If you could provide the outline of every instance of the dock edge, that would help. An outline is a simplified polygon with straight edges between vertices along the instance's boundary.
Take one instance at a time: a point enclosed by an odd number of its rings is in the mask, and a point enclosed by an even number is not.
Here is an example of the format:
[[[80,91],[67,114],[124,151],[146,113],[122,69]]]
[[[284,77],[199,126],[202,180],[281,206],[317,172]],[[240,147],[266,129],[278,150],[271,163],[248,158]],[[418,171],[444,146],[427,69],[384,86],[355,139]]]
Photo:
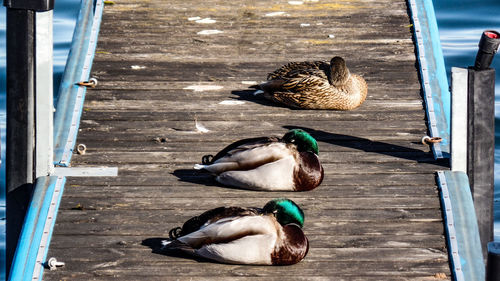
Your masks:
[[[485,266],[483,258],[478,225],[468,178],[464,172],[442,171],[437,172],[437,179],[440,192],[442,208],[450,262],[450,266],[455,280],[459,281],[466,280],[485,280]]]
[[[426,108],[426,112],[429,130],[431,137],[441,137],[443,142],[431,144],[435,159],[450,158],[450,95],[449,88],[439,34],[433,5],[431,0],[408,0],[411,17],[413,24],[414,38],[416,46],[417,58],[420,68],[420,76]]]

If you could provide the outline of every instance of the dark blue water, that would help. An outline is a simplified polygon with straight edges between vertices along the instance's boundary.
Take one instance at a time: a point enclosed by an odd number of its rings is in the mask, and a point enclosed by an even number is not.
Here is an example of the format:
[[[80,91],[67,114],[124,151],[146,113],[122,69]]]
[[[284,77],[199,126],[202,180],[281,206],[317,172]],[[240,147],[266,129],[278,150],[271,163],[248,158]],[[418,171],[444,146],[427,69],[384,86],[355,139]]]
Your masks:
[[[450,67],[465,67],[473,65],[478,48],[478,43],[483,31],[487,29],[492,29],[500,32],[500,0],[437,0],[433,1],[437,19],[441,42],[445,59],[445,63],[449,78],[450,76]],[[497,54],[491,66],[496,69],[495,106],[495,120],[496,124],[495,141],[496,144],[495,149],[495,240],[499,240],[500,236],[500,54]]]
[[[6,7],[0,6],[0,50],[2,50],[0,53],[0,115],[1,153],[2,165],[0,168],[0,280],[5,280],[5,187],[5,168],[3,164],[5,157],[6,113],[5,103],[6,99],[6,55],[5,51],[6,47]],[[56,0],[54,11],[54,23],[53,27],[54,37],[54,90],[58,90],[61,77],[64,69],[72,38],[74,28],[78,14],[80,5],[80,0]]]

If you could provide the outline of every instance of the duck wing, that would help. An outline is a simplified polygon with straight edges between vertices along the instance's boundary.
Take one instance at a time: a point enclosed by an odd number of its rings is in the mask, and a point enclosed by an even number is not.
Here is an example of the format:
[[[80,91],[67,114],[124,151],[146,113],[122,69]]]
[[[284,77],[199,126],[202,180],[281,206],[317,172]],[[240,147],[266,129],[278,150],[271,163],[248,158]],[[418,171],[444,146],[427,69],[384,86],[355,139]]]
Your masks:
[[[285,80],[289,79],[303,79],[311,76],[315,76],[322,79],[328,80],[328,74],[326,71],[318,69],[301,69],[297,70],[291,71],[285,75],[284,75],[280,78]]]
[[[330,67],[329,63],[325,61],[307,61],[303,62],[291,62],[280,67],[273,72],[268,74],[267,80],[272,80],[279,79],[286,76],[291,72],[299,70],[315,69],[325,71],[323,72],[329,71]]]
[[[184,236],[198,230],[204,226],[224,218],[230,217],[247,216],[255,216],[261,214],[261,208],[226,207],[220,207],[218,208],[212,209],[205,212],[198,216],[193,217],[186,221],[183,225],[180,231],[179,236]]]
[[[242,217],[233,217],[221,219],[185,236],[183,236],[176,240],[164,246],[163,251],[167,252],[176,252],[181,251],[185,253],[218,261],[227,263],[248,264],[271,264],[271,254],[274,248],[277,238],[277,227],[281,227],[272,216],[244,216]]]
[[[227,151],[227,153],[215,161],[210,165],[195,165],[195,169],[204,169],[217,175],[226,171],[235,170],[249,170],[254,169],[265,164],[273,162],[291,155],[291,151],[285,142],[273,141],[275,142],[261,143],[254,143],[241,145],[231,150]]]
[[[315,87],[329,87],[330,85],[327,75],[324,71],[316,69],[301,69],[297,70],[294,70],[287,73],[276,79],[265,82],[259,85],[259,89],[260,89],[267,93],[280,92],[291,92],[295,93],[300,92],[311,89]]]
[[[258,234],[256,235],[245,236],[236,240],[227,243],[213,244],[207,245],[195,250],[195,255],[201,257],[223,263],[236,264],[270,265],[272,264],[271,254],[275,245],[276,235],[270,234]]]
[[[321,104],[322,100],[328,97],[332,91],[331,86],[326,76],[322,72],[312,70],[295,72],[293,76],[273,81],[280,81],[279,88],[275,84],[273,88],[267,88],[267,92],[265,89],[265,97],[277,102],[293,107],[300,108],[307,108],[309,104]]]
[[[242,147],[238,149],[243,149],[244,147],[263,144],[280,141],[277,138],[273,137],[258,137],[254,138],[250,138],[239,140],[227,146],[216,154],[212,159],[212,163],[219,159],[223,157],[231,151],[236,150],[240,147]]]
[[[224,218],[209,224],[196,231],[176,239],[195,248],[199,248],[207,244],[222,243],[226,243],[249,235],[266,234],[275,232],[276,227],[274,223],[275,219],[270,216],[238,216],[232,217]]]
[[[295,190],[294,173],[296,166],[296,158],[292,155],[291,155],[269,163],[264,164],[253,169],[243,170],[231,170],[223,172],[216,177],[216,180],[223,185],[236,187],[245,189],[263,191],[291,191]]]

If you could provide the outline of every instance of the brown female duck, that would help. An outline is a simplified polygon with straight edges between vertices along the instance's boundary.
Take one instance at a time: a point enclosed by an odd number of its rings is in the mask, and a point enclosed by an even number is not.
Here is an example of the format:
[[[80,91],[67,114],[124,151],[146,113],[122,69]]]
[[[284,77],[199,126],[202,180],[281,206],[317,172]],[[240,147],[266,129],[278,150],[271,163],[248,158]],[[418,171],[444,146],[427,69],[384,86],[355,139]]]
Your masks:
[[[366,98],[367,94],[367,85],[365,81],[361,76],[351,73],[347,67],[344,59],[340,57],[333,57],[329,63],[325,61],[299,62],[292,62],[284,65],[268,75],[267,79],[268,81],[252,87],[263,91],[266,98],[271,100],[294,108],[311,109],[322,109],[351,110],[360,106]]]

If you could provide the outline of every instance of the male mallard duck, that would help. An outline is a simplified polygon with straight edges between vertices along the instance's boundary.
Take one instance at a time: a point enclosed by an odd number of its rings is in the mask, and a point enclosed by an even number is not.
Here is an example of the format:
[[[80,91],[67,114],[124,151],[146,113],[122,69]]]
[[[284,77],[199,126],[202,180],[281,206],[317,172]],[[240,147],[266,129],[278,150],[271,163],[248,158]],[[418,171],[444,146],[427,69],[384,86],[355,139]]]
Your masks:
[[[285,105],[296,108],[311,109],[323,109],[350,110],[356,108],[362,104],[367,95],[367,85],[364,79],[360,76],[355,74],[351,74],[343,58],[339,57],[333,57],[329,63],[325,61],[299,62],[291,62],[279,68],[268,75],[267,82],[252,87],[263,91],[266,98]]]
[[[304,214],[300,207],[290,200],[284,198],[271,200],[263,208],[221,207],[207,211],[186,221],[182,227],[172,229],[169,234],[173,241],[164,241],[164,245],[161,250],[167,253],[173,253],[180,252],[197,257],[201,257],[223,263],[240,264],[285,265],[295,264],[303,259],[308,251],[309,243],[301,228],[304,221]]]
[[[214,156],[208,154],[202,158],[202,165],[196,164],[194,168],[206,170],[216,175],[216,179],[219,183],[229,186],[253,190],[280,191],[306,191],[311,190],[318,186],[323,180],[324,172],[318,157],[318,148],[316,140],[305,131],[298,129],[293,129],[288,132],[280,139],[273,137],[265,137],[245,139],[235,142],[225,148]]]

